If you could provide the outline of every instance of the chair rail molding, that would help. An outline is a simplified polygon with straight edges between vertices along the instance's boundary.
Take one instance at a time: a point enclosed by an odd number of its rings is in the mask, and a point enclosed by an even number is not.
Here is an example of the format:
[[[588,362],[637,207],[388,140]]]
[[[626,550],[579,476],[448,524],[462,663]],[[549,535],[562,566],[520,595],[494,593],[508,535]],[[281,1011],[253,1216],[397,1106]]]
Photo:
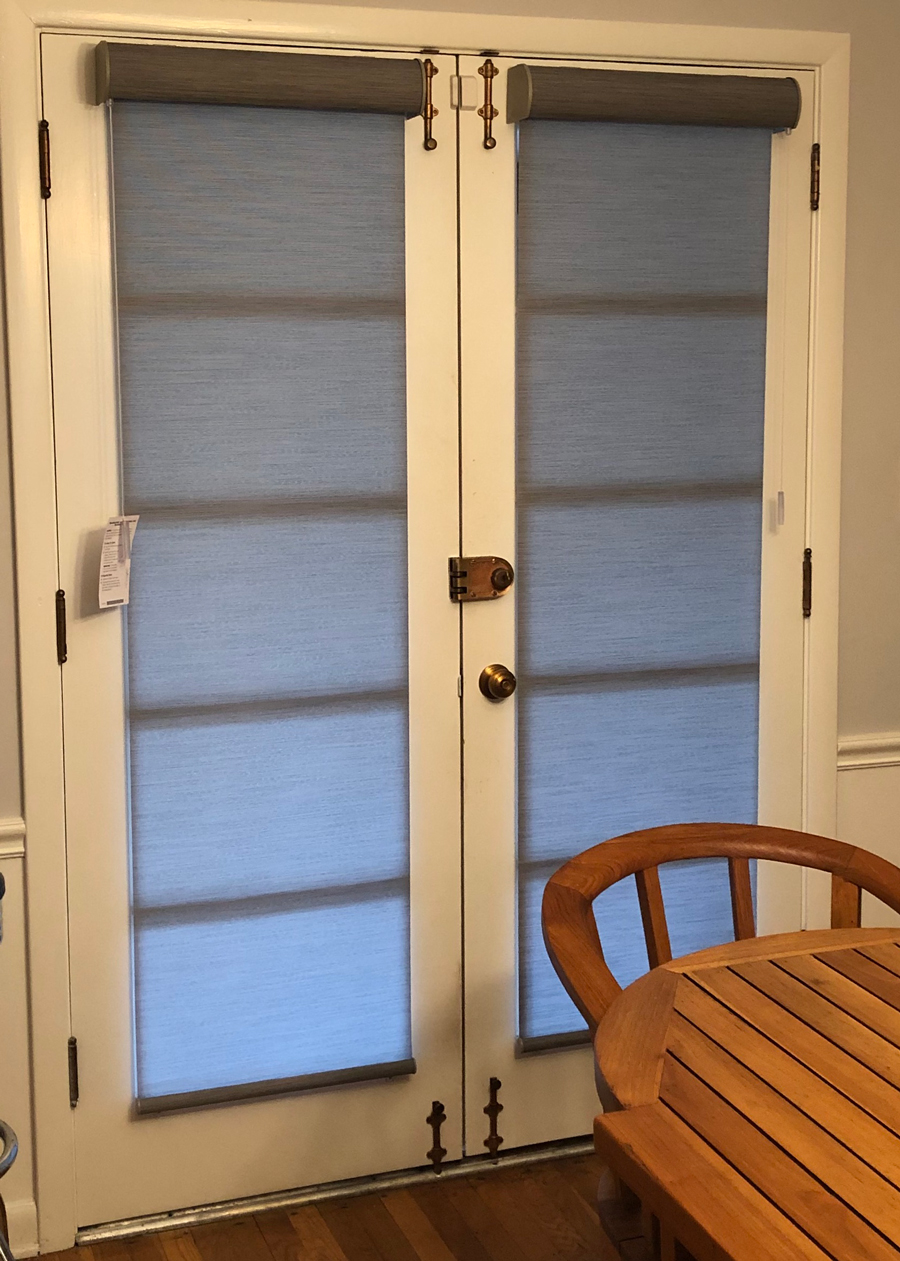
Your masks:
[[[900,731],[894,731],[846,737],[838,741],[838,770],[850,770],[900,765]]]

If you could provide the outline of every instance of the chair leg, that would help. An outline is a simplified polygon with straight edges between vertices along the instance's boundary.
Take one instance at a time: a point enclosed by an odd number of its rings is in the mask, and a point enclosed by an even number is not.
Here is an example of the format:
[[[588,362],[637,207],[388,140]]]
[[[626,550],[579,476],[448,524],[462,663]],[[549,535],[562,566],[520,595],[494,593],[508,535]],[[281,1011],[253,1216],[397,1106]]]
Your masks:
[[[674,1235],[668,1227],[661,1223],[659,1225],[659,1255],[660,1261],[676,1261],[676,1243]]]
[[[606,1236],[614,1246],[619,1256],[631,1261],[640,1261],[645,1252],[645,1238],[640,1199],[611,1170],[605,1169],[601,1177],[597,1195],[597,1206],[601,1226]]]

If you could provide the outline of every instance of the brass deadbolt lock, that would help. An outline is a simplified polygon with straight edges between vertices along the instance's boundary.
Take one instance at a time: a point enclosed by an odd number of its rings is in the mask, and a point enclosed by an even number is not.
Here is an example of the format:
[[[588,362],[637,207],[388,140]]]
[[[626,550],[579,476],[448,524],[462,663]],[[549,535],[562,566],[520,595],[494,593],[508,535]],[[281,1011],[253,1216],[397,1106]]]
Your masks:
[[[507,699],[512,696],[516,689],[517,683],[516,677],[512,671],[500,664],[492,664],[483,669],[479,678],[479,686],[482,693],[486,698],[492,701],[499,701]]]
[[[451,600],[458,603],[498,599],[513,585],[515,575],[512,565],[502,557],[490,556],[454,557],[449,559],[449,592]]]

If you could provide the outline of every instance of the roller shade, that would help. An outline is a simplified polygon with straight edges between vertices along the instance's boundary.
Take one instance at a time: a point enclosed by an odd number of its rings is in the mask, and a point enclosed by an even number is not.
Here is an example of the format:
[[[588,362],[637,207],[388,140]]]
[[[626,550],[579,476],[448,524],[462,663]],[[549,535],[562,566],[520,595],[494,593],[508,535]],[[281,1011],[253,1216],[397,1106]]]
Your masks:
[[[136,1107],[143,1114],[414,1073],[410,1014],[407,641],[405,123],[398,115],[125,101],[111,109],[123,508],[140,514],[126,622]]]
[[[794,78],[626,71],[519,65],[509,69],[507,91],[507,121],[513,123],[528,119],[765,128],[775,131],[796,127],[801,107],[800,87]]]
[[[348,111],[415,116],[423,110],[423,64],[417,59],[352,57],[100,42],[96,52],[97,103],[116,100],[194,104],[236,105]]]

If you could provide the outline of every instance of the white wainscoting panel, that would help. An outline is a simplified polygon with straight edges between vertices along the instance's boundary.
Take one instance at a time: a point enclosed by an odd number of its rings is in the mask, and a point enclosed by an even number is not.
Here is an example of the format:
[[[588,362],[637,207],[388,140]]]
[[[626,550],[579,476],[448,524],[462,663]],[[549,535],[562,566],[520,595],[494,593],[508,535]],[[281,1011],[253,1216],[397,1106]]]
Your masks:
[[[30,1058],[26,969],[23,842],[24,830],[20,820],[17,834],[14,821],[1,820],[0,825],[0,870],[6,879],[6,894],[3,901],[3,939],[0,943],[0,1115],[15,1129],[19,1142],[19,1155],[0,1186],[7,1212],[11,1247],[17,1258],[36,1255],[38,1248],[33,1169],[31,1106]]]
[[[849,738],[840,742],[838,758],[837,837],[843,841],[872,851],[900,866],[900,732]],[[863,894],[863,924],[869,926],[900,926],[900,917],[868,894]]]

